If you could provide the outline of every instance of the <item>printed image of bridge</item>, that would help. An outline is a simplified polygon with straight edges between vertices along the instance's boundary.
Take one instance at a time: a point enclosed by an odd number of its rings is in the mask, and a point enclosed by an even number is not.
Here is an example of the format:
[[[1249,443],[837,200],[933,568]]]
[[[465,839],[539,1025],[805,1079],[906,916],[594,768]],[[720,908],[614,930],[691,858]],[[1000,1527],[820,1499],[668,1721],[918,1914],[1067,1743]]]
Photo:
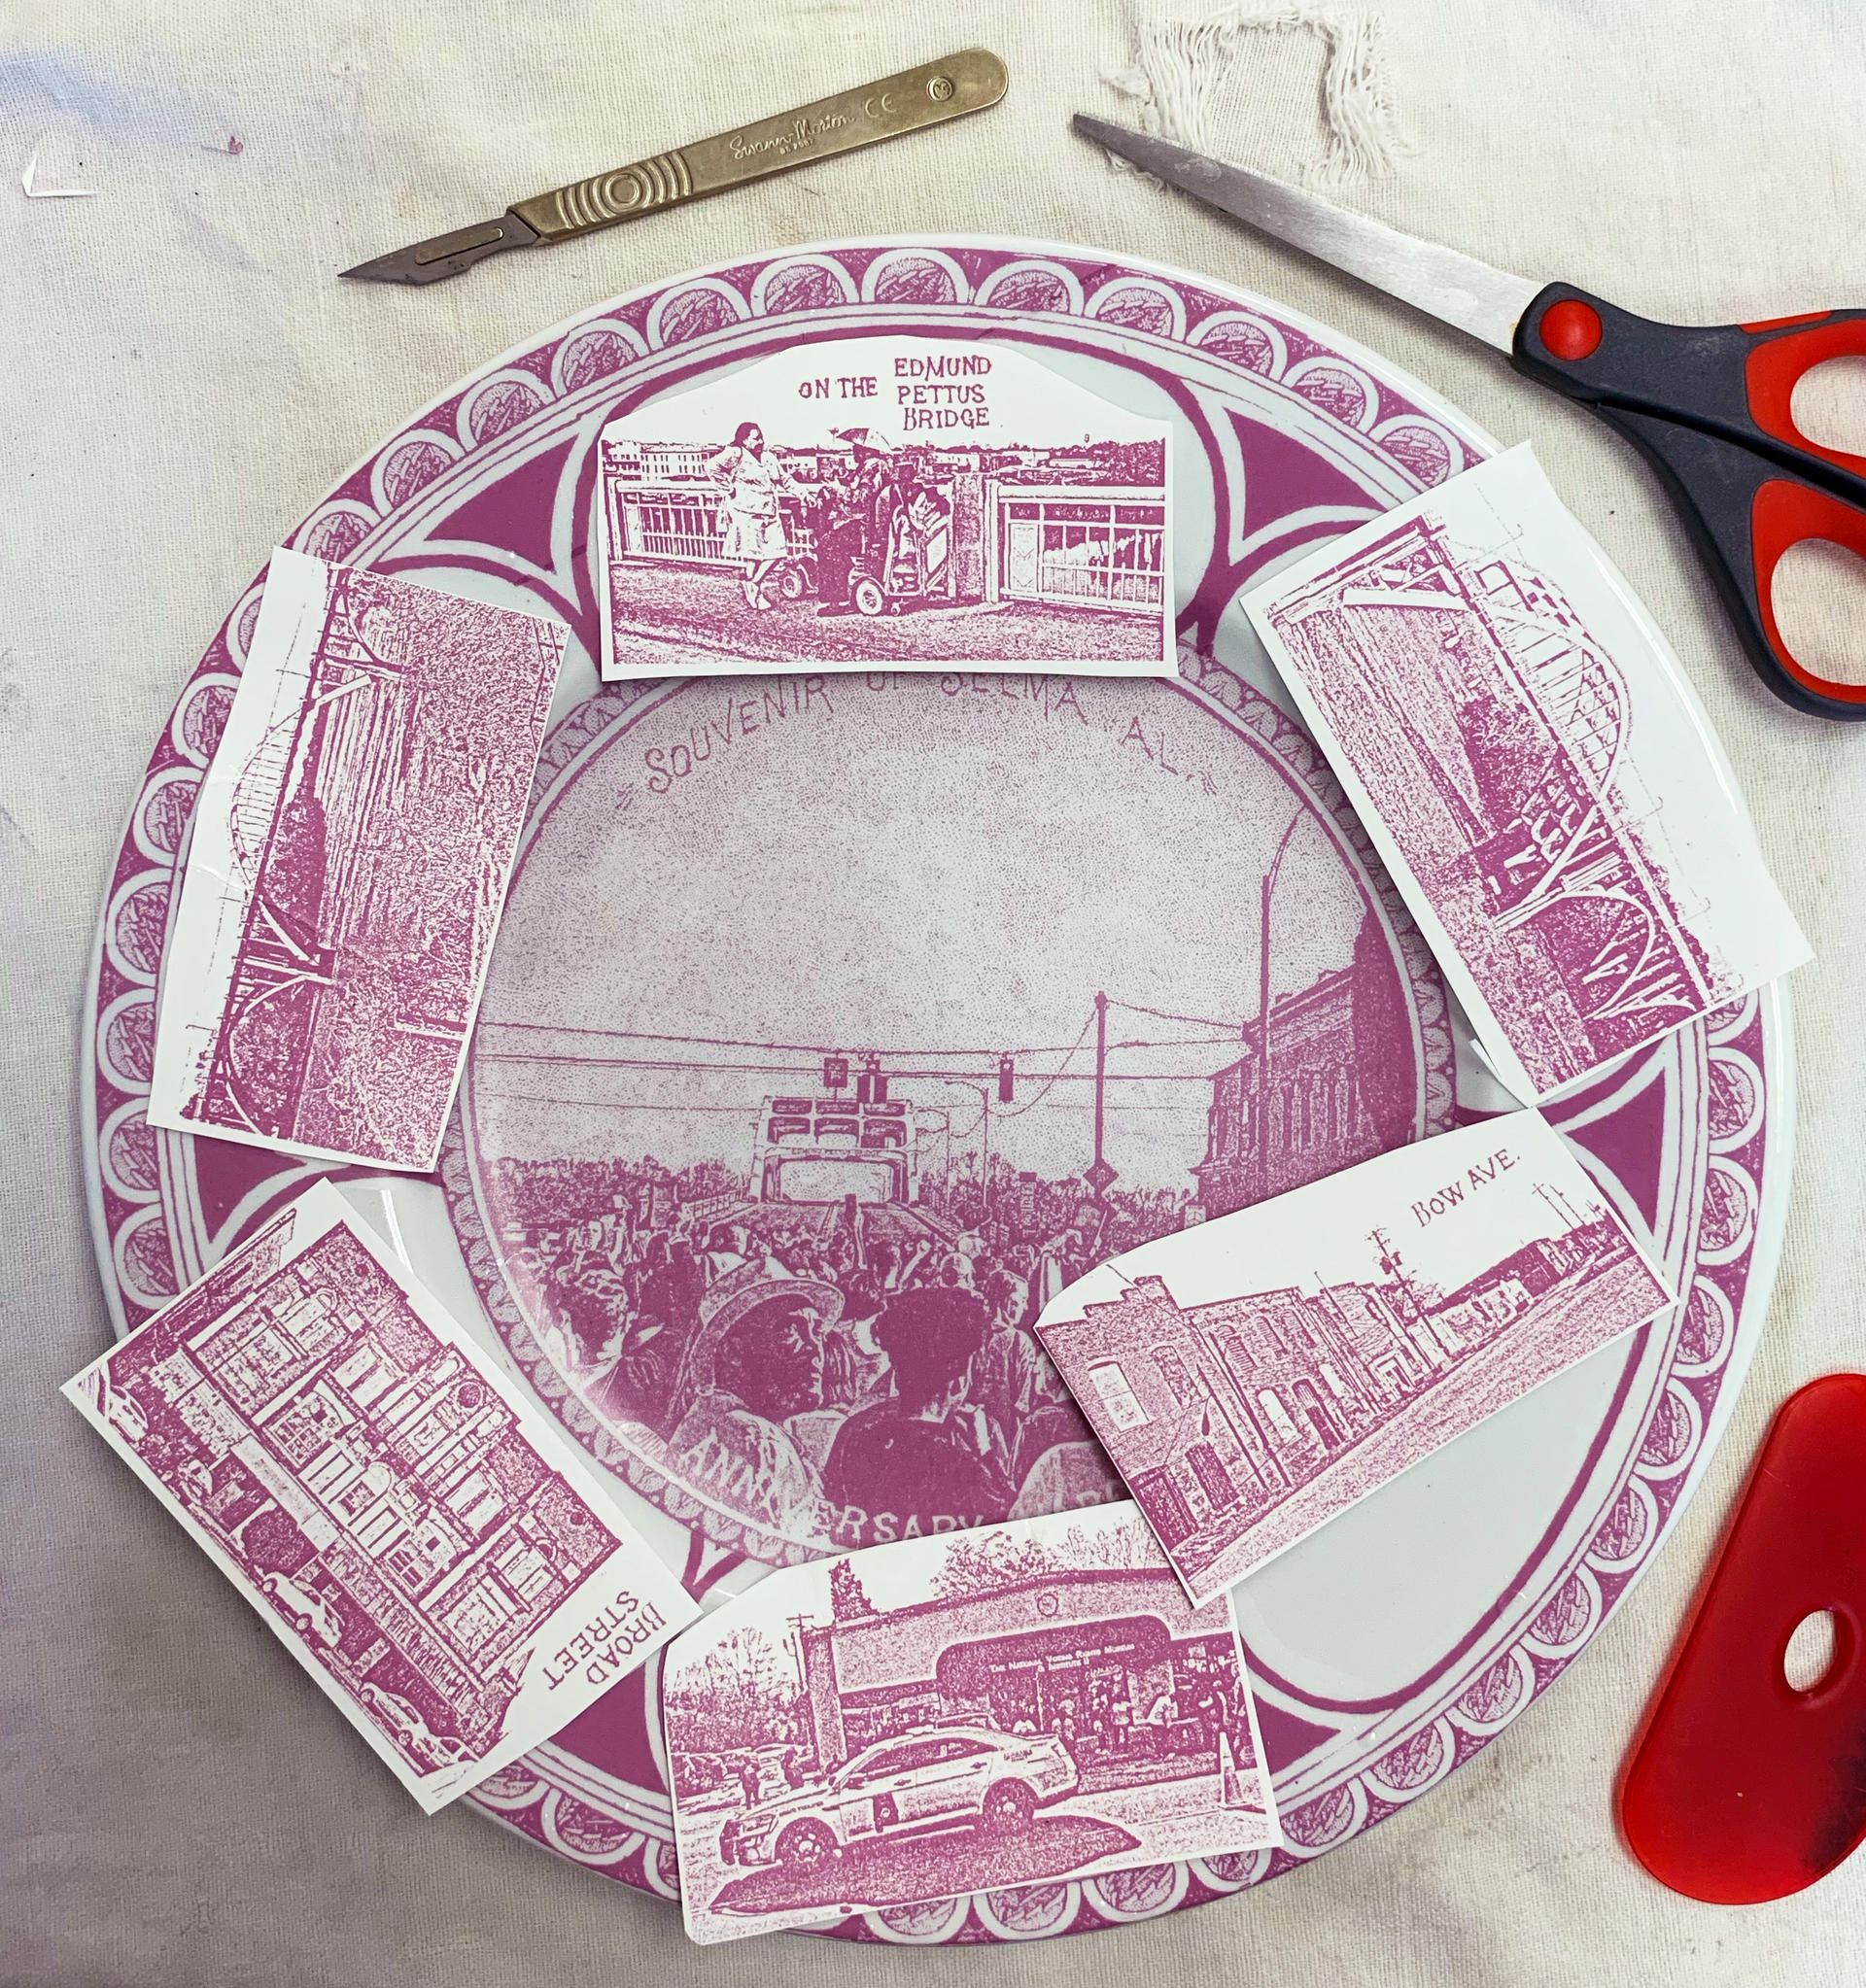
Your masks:
[[[1068,448],[892,443],[867,428],[807,447],[770,447],[753,460],[723,431],[714,447],[613,435],[600,446],[607,600],[606,668],[665,671],[668,638],[743,663],[934,666],[951,662],[1159,666],[1170,656],[1168,537],[1163,443],[1087,442]]]
[[[305,660],[255,655],[247,668],[276,683],[273,722],[239,768],[226,809],[230,866],[214,941],[225,990],[178,984],[165,995],[183,1031],[200,1040],[195,1080],[181,1113],[200,1128],[286,1141],[301,1148],[416,1168],[433,1164],[490,950],[561,652],[561,631],[536,618],[441,595],[367,571],[325,568],[322,629]]]

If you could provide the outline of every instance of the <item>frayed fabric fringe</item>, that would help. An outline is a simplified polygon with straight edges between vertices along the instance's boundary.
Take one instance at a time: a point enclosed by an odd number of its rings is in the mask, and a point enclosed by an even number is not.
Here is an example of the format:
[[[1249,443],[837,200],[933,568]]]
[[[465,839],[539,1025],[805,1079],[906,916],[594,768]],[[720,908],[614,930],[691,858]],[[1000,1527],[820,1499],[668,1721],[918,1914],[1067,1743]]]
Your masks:
[[[1107,83],[1138,104],[1142,128],[1175,143],[1209,152],[1212,104],[1246,38],[1264,32],[1310,32],[1324,43],[1323,115],[1329,140],[1327,154],[1302,176],[1335,178],[1385,172],[1408,149],[1400,132],[1392,84],[1380,60],[1378,24],[1371,17],[1332,0],[1228,0],[1207,7],[1158,0],[1133,0],[1131,66],[1106,76]]]

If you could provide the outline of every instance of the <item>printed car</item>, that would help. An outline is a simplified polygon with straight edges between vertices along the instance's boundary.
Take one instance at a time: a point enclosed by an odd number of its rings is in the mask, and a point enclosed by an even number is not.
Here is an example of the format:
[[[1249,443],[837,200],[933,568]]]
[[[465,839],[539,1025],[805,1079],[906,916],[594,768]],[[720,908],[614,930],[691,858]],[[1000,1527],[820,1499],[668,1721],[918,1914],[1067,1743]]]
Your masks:
[[[401,1696],[366,1681],[361,1687],[362,1699],[388,1724],[403,1746],[431,1766],[456,1765],[466,1757],[466,1747],[456,1735],[433,1733],[417,1708]]]
[[[148,1419],[140,1404],[126,1391],[113,1388],[105,1381],[100,1384],[102,1412],[132,1448],[139,1449],[149,1435]]]
[[[1080,1780],[1074,1761],[1059,1740],[1051,1734],[1009,1735],[982,1727],[951,1726],[877,1742],[850,1760],[824,1781],[751,1804],[724,1824],[719,1853],[726,1864],[814,1866],[849,1847],[866,1842],[970,1825],[992,1834],[1013,1835],[1027,1828],[1038,1809],[1074,1793]]]
[[[341,1641],[342,1628],[341,1619],[324,1595],[295,1582],[282,1572],[266,1571],[259,1578],[260,1588],[282,1606],[301,1634],[322,1643],[327,1648],[335,1649]]]

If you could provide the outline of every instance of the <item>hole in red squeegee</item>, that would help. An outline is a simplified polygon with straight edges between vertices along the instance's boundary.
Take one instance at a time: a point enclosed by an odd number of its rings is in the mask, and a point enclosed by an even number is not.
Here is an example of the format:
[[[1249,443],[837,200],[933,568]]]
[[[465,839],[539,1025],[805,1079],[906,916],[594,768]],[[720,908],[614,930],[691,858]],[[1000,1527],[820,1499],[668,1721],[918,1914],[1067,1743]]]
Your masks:
[[[1792,1691],[1811,1696],[1827,1682],[1836,1665],[1839,1649],[1839,1622],[1831,1610],[1815,1610],[1805,1616],[1793,1630],[1784,1649],[1782,1660],[1783,1676]]]

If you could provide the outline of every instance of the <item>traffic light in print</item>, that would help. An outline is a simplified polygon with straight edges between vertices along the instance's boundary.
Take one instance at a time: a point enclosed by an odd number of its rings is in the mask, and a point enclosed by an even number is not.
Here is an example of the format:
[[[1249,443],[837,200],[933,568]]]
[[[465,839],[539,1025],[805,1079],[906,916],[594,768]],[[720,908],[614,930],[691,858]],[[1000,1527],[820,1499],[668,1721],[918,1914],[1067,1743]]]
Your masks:
[[[1012,1103],[1014,1096],[1015,1069],[1012,1054],[1001,1054],[998,1060],[997,1100],[1001,1105]]]

